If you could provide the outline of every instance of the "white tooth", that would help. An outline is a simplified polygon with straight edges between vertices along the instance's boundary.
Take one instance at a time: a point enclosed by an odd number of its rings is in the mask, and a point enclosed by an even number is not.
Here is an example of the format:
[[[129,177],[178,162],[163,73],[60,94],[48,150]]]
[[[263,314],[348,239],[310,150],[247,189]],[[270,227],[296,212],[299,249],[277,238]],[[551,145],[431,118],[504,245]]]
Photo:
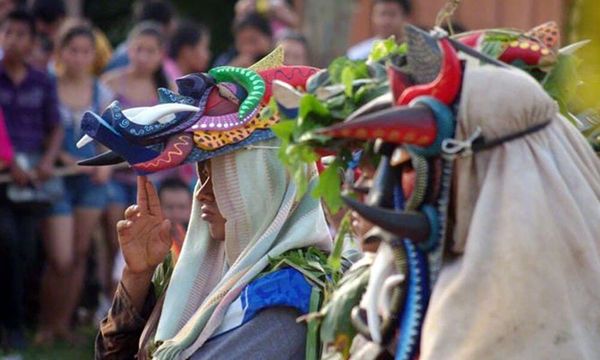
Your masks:
[[[134,116],[128,119],[136,124],[143,125],[149,125],[161,120],[164,117],[171,115],[178,112],[191,111],[198,112],[199,108],[191,105],[174,103],[170,103],[166,104],[159,104],[152,107],[146,108],[141,111]]]
[[[168,115],[163,117],[158,120],[158,122],[162,124],[167,123],[175,119],[175,115],[174,114],[170,114]]]
[[[83,135],[83,137],[76,143],[77,148],[81,148],[90,143],[94,141],[94,139],[87,135]]]
[[[151,107],[132,107],[134,108],[123,109],[122,112],[127,118],[131,118],[136,116],[143,111],[148,109]]]

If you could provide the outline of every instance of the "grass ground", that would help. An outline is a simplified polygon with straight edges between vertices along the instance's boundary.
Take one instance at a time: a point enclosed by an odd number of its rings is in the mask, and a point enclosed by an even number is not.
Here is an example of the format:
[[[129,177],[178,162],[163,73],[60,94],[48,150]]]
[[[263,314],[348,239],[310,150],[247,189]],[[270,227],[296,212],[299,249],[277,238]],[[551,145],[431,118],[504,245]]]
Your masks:
[[[97,330],[91,326],[80,328],[78,332],[81,337],[81,340],[78,345],[73,345],[63,341],[58,341],[51,346],[43,346],[39,347],[29,346],[27,350],[21,354],[23,360],[55,360],[59,359],[70,360],[79,360],[92,359],[94,352],[94,340]],[[8,354],[3,354],[0,350],[0,360],[1,360]]]

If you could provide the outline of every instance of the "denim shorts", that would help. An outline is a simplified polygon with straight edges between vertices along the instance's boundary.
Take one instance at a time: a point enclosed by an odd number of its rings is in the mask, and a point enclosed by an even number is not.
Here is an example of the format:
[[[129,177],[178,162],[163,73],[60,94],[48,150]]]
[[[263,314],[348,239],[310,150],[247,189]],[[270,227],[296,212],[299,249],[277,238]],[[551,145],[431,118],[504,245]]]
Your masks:
[[[93,183],[89,175],[78,175],[74,176],[68,176],[64,178],[64,184],[65,188],[64,197],[60,200],[52,204],[49,210],[49,215],[63,215],[72,213],[75,208],[104,209],[107,203],[108,198],[107,185],[100,185]]]
[[[107,204],[116,204],[124,206],[122,207],[127,207],[137,202],[137,187],[135,184],[131,184],[117,180],[112,179],[107,185]]]

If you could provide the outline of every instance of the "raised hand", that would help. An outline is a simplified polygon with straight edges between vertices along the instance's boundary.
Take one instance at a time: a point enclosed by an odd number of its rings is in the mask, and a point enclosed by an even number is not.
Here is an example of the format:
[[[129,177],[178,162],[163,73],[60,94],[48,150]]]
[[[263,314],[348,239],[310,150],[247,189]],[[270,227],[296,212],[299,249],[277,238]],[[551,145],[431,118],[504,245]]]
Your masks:
[[[170,221],[164,218],[157,193],[154,187],[144,176],[138,177],[137,204],[125,209],[125,220],[121,220],[117,224],[118,239],[124,256],[128,271],[134,274],[152,273],[158,264],[162,262],[170,249],[171,243],[170,231],[171,227]]]

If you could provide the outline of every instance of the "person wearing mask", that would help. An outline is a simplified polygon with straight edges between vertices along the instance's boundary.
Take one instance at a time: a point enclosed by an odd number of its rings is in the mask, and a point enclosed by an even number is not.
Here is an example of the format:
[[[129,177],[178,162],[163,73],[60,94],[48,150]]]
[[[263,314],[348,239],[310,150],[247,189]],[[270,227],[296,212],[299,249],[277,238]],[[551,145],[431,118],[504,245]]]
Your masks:
[[[211,55],[210,48],[210,35],[208,31],[205,27],[187,21],[179,23],[171,37],[169,43],[169,57],[165,59],[164,68],[170,82],[174,83],[175,79],[187,74],[194,72],[201,72],[207,69]]]
[[[80,297],[86,270],[87,257],[91,243],[92,232],[98,223],[106,202],[107,190],[106,185],[110,177],[110,168],[91,170],[79,167],[81,173],[65,177],[65,196],[52,205],[46,220],[44,235],[47,263],[42,280],[39,329],[36,339],[37,344],[50,344],[56,337],[70,339],[71,335],[70,322]],[[60,162],[67,167],[76,167],[77,161],[95,155],[98,151],[91,145],[78,149],[75,144],[81,136],[80,125],[81,118],[86,111],[101,111],[113,100],[113,92],[94,77],[92,70],[95,57],[95,38],[92,28],[85,25],[77,25],[65,29],[58,39],[56,56],[58,97],[60,102],[60,112],[62,123],[65,129],[65,136],[59,158]],[[64,289],[70,289],[65,294]]]
[[[55,83],[44,73],[36,70],[26,63],[34,43],[36,34],[35,23],[32,15],[22,9],[10,12],[0,27],[0,40],[5,54],[0,63],[0,106],[4,113],[9,138],[15,152],[15,158],[9,167],[13,180],[12,189],[22,189],[26,187],[39,187],[52,177],[54,164],[62,143],[63,131],[60,121]],[[33,262],[36,257],[36,231],[42,215],[39,208],[12,196],[7,186],[0,186],[0,263],[5,264],[10,271],[0,273],[0,281],[6,286],[0,299],[0,325],[5,331],[9,348],[22,350],[25,346],[23,328],[25,317],[25,301],[27,293],[26,281],[33,268]]]
[[[219,56],[215,61],[214,66],[227,65],[241,67],[249,67],[263,57],[273,49],[273,34],[267,19],[256,13],[251,13],[244,18],[236,22],[233,27],[234,41],[234,47]]]
[[[409,0],[373,0],[371,16],[371,25],[374,36],[359,43],[351,47],[347,52],[347,57],[353,60],[363,60],[367,58],[371,50],[373,43],[378,40],[385,39],[393,35],[399,43],[403,38],[403,27],[405,19],[410,14],[411,8]]]

